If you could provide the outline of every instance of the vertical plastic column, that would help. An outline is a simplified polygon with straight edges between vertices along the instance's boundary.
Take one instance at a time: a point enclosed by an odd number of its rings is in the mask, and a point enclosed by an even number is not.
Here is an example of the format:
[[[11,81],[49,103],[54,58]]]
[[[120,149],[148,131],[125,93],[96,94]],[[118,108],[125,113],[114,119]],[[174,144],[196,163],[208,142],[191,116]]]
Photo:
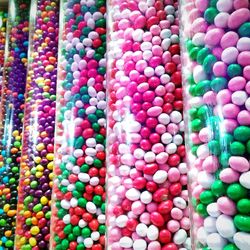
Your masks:
[[[180,67],[180,56],[178,18],[178,1],[128,1],[110,0],[109,4],[108,21],[109,19],[107,84],[108,94],[108,121],[107,148],[108,156],[107,223],[108,249],[117,250],[127,249],[142,250],[147,249],[154,250],[187,249],[190,244],[188,233],[190,226],[187,207],[187,167],[184,162],[185,152],[183,134],[184,126],[182,114],[183,105],[182,100],[182,87]]]
[[[96,1],[64,0],[61,3],[61,17],[58,78],[57,91],[57,111],[55,153],[55,179],[53,187],[52,228],[51,249],[75,249],[79,250],[86,249],[100,250],[105,248],[105,178],[106,174],[105,161],[105,152],[106,118],[105,111],[106,107],[105,86],[106,58],[105,60],[106,44],[106,2],[101,0]]]
[[[9,0],[9,8],[7,26],[5,62],[4,69],[2,90],[0,120],[1,125],[0,130],[1,141],[0,142],[0,152],[1,156],[0,163],[0,221],[0,238],[1,244],[0,249],[12,249],[14,245],[14,237],[16,216],[17,198],[17,191],[19,175],[19,171],[21,151],[21,140],[23,124],[24,98],[27,66],[28,35],[30,0]]]
[[[34,250],[45,249],[49,249],[50,229],[50,220],[51,210],[50,205],[51,201],[53,173],[54,147],[55,111],[56,101],[57,58],[58,46],[59,20],[59,0],[33,0],[31,4],[29,53],[27,78],[26,87],[23,137],[21,163],[20,166],[20,177],[18,195],[18,204],[16,234],[16,249]]]
[[[1,11],[0,14],[0,90],[1,92],[2,85],[2,81],[4,61],[5,46],[6,36],[6,29],[7,13],[6,13],[3,11]]]
[[[187,124],[187,139],[190,180],[190,202],[192,206],[192,223],[193,249],[202,249],[245,250],[250,248],[250,125],[250,14],[250,6],[249,1],[242,0],[218,1],[192,1],[182,1],[183,59],[183,72],[185,80],[185,101]]]

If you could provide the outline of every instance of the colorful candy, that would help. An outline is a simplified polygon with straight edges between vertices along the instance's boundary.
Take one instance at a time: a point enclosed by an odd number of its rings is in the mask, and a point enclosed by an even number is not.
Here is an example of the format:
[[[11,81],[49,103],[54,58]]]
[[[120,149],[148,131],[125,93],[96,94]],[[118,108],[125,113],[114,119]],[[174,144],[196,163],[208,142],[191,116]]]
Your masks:
[[[62,7],[61,45],[60,49],[57,97],[58,102],[57,109],[55,152],[55,179],[53,187],[52,224],[52,236],[51,249],[61,250],[74,249],[100,250],[105,249],[105,178],[106,174],[105,161],[105,150],[106,120],[105,111],[106,107],[105,84],[106,61],[104,56],[106,51],[106,2],[101,0],[95,1],[63,0]]]
[[[59,21],[59,1],[55,0],[39,0],[32,3],[32,13],[30,23],[32,33],[29,48],[29,61],[26,88],[23,139],[18,199],[18,205],[16,235],[16,249],[27,250],[49,249],[50,229],[50,217],[51,213],[50,208],[52,188],[53,172],[54,148],[55,111],[56,101],[57,58],[58,43]]]
[[[6,33],[6,29],[7,13],[0,11],[0,92],[1,94],[2,82],[3,69],[4,63],[4,59],[5,47]]]
[[[249,43],[250,37],[249,29],[250,25],[250,4],[248,0],[194,0],[186,0],[183,6],[182,18],[185,46],[183,60],[185,64],[183,68],[186,84],[186,111],[188,119],[188,132],[187,136],[189,148],[190,186],[191,202],[193,206],[193,244],[195,249],[211,250],[224,249],[245,250],[250,249],[250,209],[249,205],[250,197],[250,111],[250,48]]]
[[[108,177],[107,202],[108,249],[117,250],[127,249],[142,250],[166,250],[189,249],[190,241],[188,234],[190,227],[187,205],[187,168],[184,162],[185,152],[183,133],[184,127],[182,115],[182,94],[180,64],[180,57],[178,17],[178,1],[132,1],[128,0],[124,1],[115,0],[110,2],[110,9],[109,13],[110,27],[108,46],[108,116]]]
[[[21,144],[23,123],[24,101],[25,84],[26,80],[27,62],[29,15],[30,0],[9,0],[9,14],[7,36],[8,50],[6,53],[2,91],[0,119],[1,124],[0,133],[1,138],[0,145],[1,154],[0,161],[0,245],[0,249],[13,249],[14,243],[14,237],[16,216],[17,198],[17,191],[19,175],[19,171],[21,151]]]

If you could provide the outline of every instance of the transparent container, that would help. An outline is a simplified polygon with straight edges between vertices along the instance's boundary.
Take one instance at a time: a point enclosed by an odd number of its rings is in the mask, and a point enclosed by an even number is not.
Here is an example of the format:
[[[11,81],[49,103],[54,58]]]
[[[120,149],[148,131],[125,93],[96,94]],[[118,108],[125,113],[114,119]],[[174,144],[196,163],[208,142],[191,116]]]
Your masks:
[[[5,11],[0,11],[0,90],[1,92],[3,71],[4,61],[5,45],[6,37],[6,29],[7,13],[3,12]]]
[[[98,250],[104,249],[105,239],[105,178],[106,174],[105,161],[105,155],[106,115],[105,82],[106,62],[105,58],[106,46],[106,2],[101,0],[97,1],[61,0],[60,36],[58,66],[56,122],[54,183],[53,188],[51,232],[52,232],[50,249],[94,249]]]
[[[7,22],[6,47],[4,69],[1,98],[0,123],[0,156],[0,226],[0,249],[12,249],[14,245],[14,238],[16,214],[18,181],[21,151],[21,140],[23,124],[24,99],[27,65],[28,35],[29,27],[29,16],[30,0],[10,0],[9,5],[8,20]]]
[[[19,182],[16,230],[16,238],[15,243],[16,249],[30,249],[35,250],[44,249],[48,249],[50,236],[50,219],[51,211],[50,206],[51,200],[53,173],[54,147],[55,111],[56,101],[57,58],[58,46],[59,20],[59,0],[32,0],[31,4],[29,49],[27,77],[25,99],[25,105],[21,160],[20,167],[20,178]]]
[[[183,135],[184,125],[182,115],[183,110],[179,47],[178,6],[177,1],[128,1],[110,0],[108,16],[109,23],[107,60],[108,64],[107,86],[108,98],[107,158],[108,162],[107,213],[107,249],[115,250],[130,249],[138,250],[145,249],[155,250],[180,249],[190,249],[189,229],[190,225],[187,204],[188,195],[187,188],[187,167],[185,163],[185,151]]]
[[[183,38],[182,46],[183,52],[183,72],[185,87],[186,140],[190,182],[190,203],[192,207],[191,219],[192,223],[192,249],[212,250],[219,249],[227,250],[232,249],[250,249],[250,159],[250,60],[249,44],[250,40],[249,1],[181,1],[181,19]]]

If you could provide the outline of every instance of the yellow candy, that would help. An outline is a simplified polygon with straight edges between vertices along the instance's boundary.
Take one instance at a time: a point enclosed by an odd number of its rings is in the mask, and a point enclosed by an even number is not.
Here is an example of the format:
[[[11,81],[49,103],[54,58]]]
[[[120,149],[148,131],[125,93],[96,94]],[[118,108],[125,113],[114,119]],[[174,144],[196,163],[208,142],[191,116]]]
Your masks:
[[[39,157],[35,157],[34,160],[35,164],[36,162],[37,164],[41,162],[41,158]]]
[[[49,162],[51,163],[48,163],[47,167],[49,170],[53,170],[54,165],[53,162]]]
[[[8,216],[10,217],[14,217],[16,214],[16,210],[9,210],[7,213]]]
[[[30,175],[30,171],[26,171],[25,173],[25,177],[29,177]]]
[[[42,151],[45,147],[43,143],[39,143],[36,147],[36,148],[38,151]]]
[[[49,65],[45,67],[45,71],[50,72],[52,72],[54,70],[54,66],[50,65]]]
[[[53,172],[52,174],[51,172],[49,175],[50,180],[53,180],[54,176]]]
[[[40,231],[39,227],[38,226],[35,226],[31,227],[30,231],[32,235],[37,235]]]
[[[41,197],[40,201],[42,205],[46,205],[48,203],[48,199],[44,196],[42,197]]]
[[[43,176],[43,172],[36,172],[35,176],[38,178],[41,178]]]
[[[19,131],[15,130],[16,131],[13,131],[12,135],[15,137],[19,135]]]
[[[54,154],[53,153],[49,153],[50,154],[47,154],[46,158],[48,159],[46,160],[53,161],[54,159]]]
[[[4,233],[6,237],[10,237],[12,235],[12,231],[10,230],[6,230],[8,231],[4,231],[6,232]]]
[[[29,240],[29,244],[32,246],[36,246],[37,242],[35,238],[33,237],[32,236]]]
[[[26,238],[25,237],[21,237],[20,240],[20,244],[22,245],[26,243]]]
[[[36,170],[40,172],[42,172],[44,169],[45,168],[41,165],[37,165]]]
[[[4,205],[3,209],[5,213],[9,211],[10,207],[10,206],[11,205],[8,204]]]

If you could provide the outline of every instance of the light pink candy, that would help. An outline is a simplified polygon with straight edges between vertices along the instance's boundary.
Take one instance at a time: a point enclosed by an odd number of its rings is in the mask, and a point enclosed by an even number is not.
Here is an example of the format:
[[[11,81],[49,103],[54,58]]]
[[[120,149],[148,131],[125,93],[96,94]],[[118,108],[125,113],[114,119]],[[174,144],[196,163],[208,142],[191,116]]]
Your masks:
[[[245,66],[249,65],[250,59],[250,51],[244,51],[240,53],[237,60],[239,65]]]
[[[209,105],[215,105],[216,103],[216,93],[212,91],[209,91],[205,93],[203,97],[204,104],[205,103]]]
[[[245,66],[243,70],[243,75],[246,79],[250,80],[250,65],[246,66]]]
[[[232,119],[226,119],[222,121],[223,127],[225,128],[226,132],[232,133],[234,130],[238,125],[236,120]]]
[[[220,43],[220,41],[224,34],[224,31],[223,30],[219,28],[214,28],[216,29],[209,30],[206,34],[204,39],[205,43],[211,46],[215,46]]]
[[[202,12],[204,12],[208,6],[208,1],[206,0],[196,0],[195,2],[195,6],[198,7],[196,8]]]
[[[237,117],[237,119],[240,125],[244,125],[249,126],[250,124],[250,112],[246,110],[242,110],[242,112],[241,110]]]
[[[246,85],[246,81],[245,78],[241,77],[242,76],[238,76],[233,78],[228,82],[228,87],[231,91],[235,91],[244,89],[245,85]]]
[[[223,182],[227,183],[231,183],[236,182],[238,181],[240,176],[239,173],[234,170],[230,168],[225,168],[227,169],[223,169],[220,173],[220,178]]]
[[[222,89],[224,90],[219,91],[216,97],[217,102],[219,105],[223,105],[227,104],[231,102],[231,95],[232,95],[231,91],[227,89]]]
[[[223,77],[227,75],[227,66],[224,62],[220,61],[219,61],[215,63],[213,67],[213,72],[215,76],[221,76]]]
[[[249,0],[234,0],[234,8],[237,9],[244,8],[248,8],[249,6]]]
[[[208,156],[203,162],[202,166],[205,171],[209,173],[213,173],[216,172],[219,166],[219,162],[216,156]]]
[[[234,47],[237,43],[237,42],[239,39],[239,37],[237,33],[233,31],[228,31],[230,32],[225,33],[221,39],[220,44],[223,49],[230,47]]]
[[[228,26],[230,29],[234,29],[238,28],[238,27],[249,19],[250,15],[250,11],[246,8],[242,8],[233,12],[230,16],[228,20]]]
[[[240,108],[237,105],[229,103],[229,104],[224,105],[222,109],[222,113],[225,119],[226,118],[236,118],[239,112],[240,112]]]
[[[249,162],[245,157],[235,156],[231,156],[229,160],[229,164],[231,168],[239,172],[244,172],[248,171],[250,167],[250,163]]]
[[[227,197],[220,197],[217,201],[218,209],[224,214],[229,215],[233,215],[235,214],[237,210],[236,211],[236,206],[234,202],[230,199]]]
[[[201,17],[196,19],[195,19],[193,23],[192,22],[191,30],[195,33],[201,32],[205,33],[207,29],[207,25],[206,21],[202,18]]]
[[[152,241],[154,242],[150,242],[147,248],[149,250],[161,250],[162,248],[161,249],[161,244],[157,241]]]

